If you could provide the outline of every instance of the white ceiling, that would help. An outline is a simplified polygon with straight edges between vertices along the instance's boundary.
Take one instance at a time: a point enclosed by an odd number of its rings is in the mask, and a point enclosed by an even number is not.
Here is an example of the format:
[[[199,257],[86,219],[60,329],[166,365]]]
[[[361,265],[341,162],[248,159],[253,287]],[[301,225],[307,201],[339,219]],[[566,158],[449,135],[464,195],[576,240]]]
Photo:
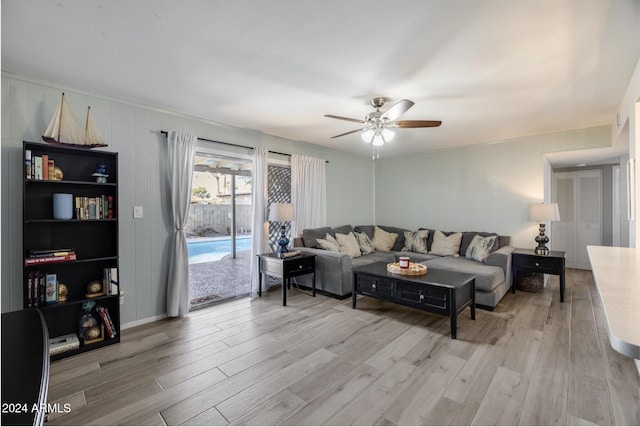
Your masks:
[[[327,113],[361,119],[372,110],[367,101],[374,96],[386,96],[391,103],[406,97],[417,104],[401,118],[411,120],[443,120],[440,128],[398,129],[393,142],[381,148],[381,157],[608,124],[613,121],[639,55],[639,6],[637,0],[320,0],[107,0],[2,0],[2,70],[69,86],[112,98],[364,155],[370,155],[370,147],[355,134],[332,140],[331,136],[358,128],[357,124],[322,117]]]

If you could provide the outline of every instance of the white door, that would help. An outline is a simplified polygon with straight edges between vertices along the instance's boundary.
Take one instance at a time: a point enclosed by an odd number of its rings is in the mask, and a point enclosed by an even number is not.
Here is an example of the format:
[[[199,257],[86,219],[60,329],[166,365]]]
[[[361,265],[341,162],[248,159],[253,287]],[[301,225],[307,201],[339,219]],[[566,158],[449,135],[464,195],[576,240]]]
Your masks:
[[[590,171],[568,172],[554,172],[552,190],[552,200],[558,204],[560,216],[560,221],[552,223],[551,247],[555,250],[561,250],[566,252],[566,264],[567,268],[591,269],[586,248],[589,245],[601,245],[602,239],[602,178],[600,169]]]
[[[601,171],[595,170],[593,171],[586,171],[577,173],[577,252],[577,268],[590,270],[591,267],[586,247],[589,245],[601,245],[602,196],[602,182]]]
[[[550,246],[552,250],[564,251],[566,256],[565,261],[567,267],[575,268],[576,260],[576,206],[575,202],[576,194],[576,177],[574,172],[561,172],[553,174],[552,195],[552,201],[558,204],[560,221],[551,223],[551,227]]]

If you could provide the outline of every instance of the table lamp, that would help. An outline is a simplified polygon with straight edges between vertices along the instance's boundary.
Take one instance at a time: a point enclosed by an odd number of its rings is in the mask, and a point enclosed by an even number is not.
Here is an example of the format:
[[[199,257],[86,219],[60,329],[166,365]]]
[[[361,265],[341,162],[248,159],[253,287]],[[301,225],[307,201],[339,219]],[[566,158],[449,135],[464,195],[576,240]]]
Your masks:
[[[559,211],[557,203],[537,203],[529,205],[528,217],[529,221],[535,221],[539,223],[539,234],[534,240],[539,244],[535,249],[535,253],[539,255],[549,255],[549,250],[546,245],[549,241],[549,238],[545,235],[546,221],[560,221]]]
[[[292,221],[294,218],[293,205],[290,203],[272,203],[269,208],[269,213],[268,220],[272,222],[278,222],[282,223],[281,226],[280,237],[278,241],[279,249],[278,253],[282,255],[288,251],[288,245],[290,241],[286,235],[286,222]]]

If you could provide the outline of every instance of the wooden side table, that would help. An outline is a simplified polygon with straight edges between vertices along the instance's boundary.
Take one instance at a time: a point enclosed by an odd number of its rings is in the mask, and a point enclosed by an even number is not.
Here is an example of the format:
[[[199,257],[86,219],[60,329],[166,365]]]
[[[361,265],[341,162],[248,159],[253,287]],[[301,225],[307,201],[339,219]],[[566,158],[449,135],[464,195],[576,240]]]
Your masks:
[[[280,258],[279,254],[268,253],[258,255],[259,271],[259,283],[258,294],[261,298],[262,290],[262,281],[263,275],[268,276],[278,277],[282,279],[282,305],[286,307],[286,297],[287,289],[290,288],[290,278],[307,274],[313,274],[312,285],[312,294],[314,298],[316,293],[315,280],[315,254],[301,254],[297,256],[289,258]]]
[[[560,279],[560,301],[564,303],[565,285],[565,251],[549,251],[549,255],[544,255],[536,254],[534,250],[526,249],[517,249],[512,252],[512,280],[511,291],[515,294],[517,273],[540,273],[558,275]]]

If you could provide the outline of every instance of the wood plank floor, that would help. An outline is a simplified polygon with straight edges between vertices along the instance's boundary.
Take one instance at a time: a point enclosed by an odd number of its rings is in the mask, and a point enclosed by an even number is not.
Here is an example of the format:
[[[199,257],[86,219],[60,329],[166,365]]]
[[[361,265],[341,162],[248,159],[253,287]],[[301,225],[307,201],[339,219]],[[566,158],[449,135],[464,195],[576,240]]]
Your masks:
[[[271,290],[259,300],[240,299],[199,310],[185,318],[159,321],[124,331],[119,344],[52,363],[48,401],[71,405],[70,413],[50,414],[49,425],[466,425],[640,425],[640,381],[633,361],[613,351],[608,342],[602,306],[590,272],[568,269],[566,303],[560,304],[557,278],[553,278],[543,292],[507,294],[493,313],[479,310],[473,322],[467,309],[459,319],[458,340],[451,340],[448,319],[360,296],[357,311],[350,308],[350,299],[340,301],[320,295],[316,297],[292,289],[286,308],[281,306],[279,287]]]

